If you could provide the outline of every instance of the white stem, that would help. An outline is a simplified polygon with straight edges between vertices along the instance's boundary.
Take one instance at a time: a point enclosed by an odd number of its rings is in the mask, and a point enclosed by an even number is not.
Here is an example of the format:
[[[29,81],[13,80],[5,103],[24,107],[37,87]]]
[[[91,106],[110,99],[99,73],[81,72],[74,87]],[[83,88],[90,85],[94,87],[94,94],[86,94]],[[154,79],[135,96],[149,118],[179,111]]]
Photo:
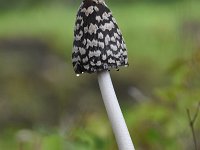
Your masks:
[[[114,134],[118,145],[119,150],[135,150],[133,144],[127,127],[122,113],[116,96],[112,83],[109,72],[108,71],[98,72],[98,80],[101,92],[103,99],[107,112],[109,119],[111,123]]]

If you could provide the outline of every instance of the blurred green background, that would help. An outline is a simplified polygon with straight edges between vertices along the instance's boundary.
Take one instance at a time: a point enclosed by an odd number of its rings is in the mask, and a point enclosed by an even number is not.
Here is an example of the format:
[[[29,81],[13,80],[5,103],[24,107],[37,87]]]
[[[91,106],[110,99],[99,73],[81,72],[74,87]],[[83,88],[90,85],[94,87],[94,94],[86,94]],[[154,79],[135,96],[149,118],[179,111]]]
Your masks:
[[[71,57],[74,23],[77,10],[81,1],[75,0],[17,0],[0,0],[0,150],[116,150],[117,146],[107,117],[98,86],[96,74],[86,74],[76,77],[71,64]],[[190,109],[193,116],[200,98],[200,2],[196,0],[107,0],[108,5],[112,11],[123,33],[128,48],[129,68],[121,68],[119,72],[111,71],[114,86],[126,121],[137,150],[193,150],[194,146],[186,109]],[[196,118],[195,131],[198,141],[200,141],[200,118]]]

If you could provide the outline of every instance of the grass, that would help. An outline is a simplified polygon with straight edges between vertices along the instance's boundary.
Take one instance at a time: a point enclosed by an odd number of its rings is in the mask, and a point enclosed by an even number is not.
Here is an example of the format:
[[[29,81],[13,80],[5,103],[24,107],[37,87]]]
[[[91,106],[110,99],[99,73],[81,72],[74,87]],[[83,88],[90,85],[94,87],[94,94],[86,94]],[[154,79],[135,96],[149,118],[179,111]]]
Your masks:
[[[29,10],[23,11],[16,11],[5,13],[0,15],[1,21],[0,37],[2,38],[11,37],[33,37],[45,40],[47,43],[51,43],[51,46],[56,48],[54,49],[62,50],[68,48],[70,44],[71,46],[72,40],[72,33],[73,25],[75,10],[70,9],[59,6],[54,6],[46,8],[47,7],[40,7]]]
[[[104,140],[105,138],[108,139],[108,137],[104,137],[98,136],[93,133],[89,131],[86,131],[86,129],[82,129],[76,128],[72,136],[69,131],[64,134],[62,134],[56,129],[51,128],[45,131],[42,131],[37,129],[33,130],[27,129],[21,129],[17,130],[11,129],[6,129],[0,136],[0,149],[9,150],[68,150],[66,149],[75,150],[94,150],[108,149],[109,140]],[[101,134],[101,133],[97,131],[97,132]]]

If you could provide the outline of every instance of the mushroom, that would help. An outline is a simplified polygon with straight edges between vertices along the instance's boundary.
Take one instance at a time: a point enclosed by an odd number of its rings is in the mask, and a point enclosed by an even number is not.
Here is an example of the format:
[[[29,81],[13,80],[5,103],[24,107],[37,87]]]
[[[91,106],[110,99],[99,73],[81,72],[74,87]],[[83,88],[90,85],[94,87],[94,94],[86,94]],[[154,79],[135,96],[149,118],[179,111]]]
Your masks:
[[[74,32],[74,37],[72,57],[72,62],[75,72],[77,76],[84,73],[97,73],[98,77],[98,81],[103,99],[107,112],[118,146],[119,150],[135,150],[127,127],[122,113],[115,93],[109,73],[110,69],[114,69],[119,70],[119,67],[123,66],[128,67],[128,60],[126,46],[124,40],[116,22],[111,12],[103,0],[84,0],[81,4],[77,14]]]

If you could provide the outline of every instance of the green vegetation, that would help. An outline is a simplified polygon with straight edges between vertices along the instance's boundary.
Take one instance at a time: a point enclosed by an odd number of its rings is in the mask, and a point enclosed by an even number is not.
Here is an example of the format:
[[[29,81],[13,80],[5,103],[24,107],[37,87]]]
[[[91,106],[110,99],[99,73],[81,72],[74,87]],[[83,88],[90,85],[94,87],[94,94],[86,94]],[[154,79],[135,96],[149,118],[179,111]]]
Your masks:
[[[61,4],[37,5],[28,9],[11,9],[0,12],[0,149],[5,150],[112,150],[117,149],[98,88],[95,75],[83,75],[77,78],[74,74],[71,62],[71,54],[75,16],[78,5],[70,4],[66,6]],[[194,113],[200,98],[200,43],[199,39],[200,31],[200,3],[193,1],[185,1],[170,3],[131,3],[120,6],[111,2],[110,6],[123,33],[128,49],[130,67],[117,72],[112,71],[113,80],[128,126],[137,149],[146,150],[163,150],[193,149],[193,142],[186,111],[187,107]],[[198,140],[200,136],[200,118],[196,119],[195,129]]]

